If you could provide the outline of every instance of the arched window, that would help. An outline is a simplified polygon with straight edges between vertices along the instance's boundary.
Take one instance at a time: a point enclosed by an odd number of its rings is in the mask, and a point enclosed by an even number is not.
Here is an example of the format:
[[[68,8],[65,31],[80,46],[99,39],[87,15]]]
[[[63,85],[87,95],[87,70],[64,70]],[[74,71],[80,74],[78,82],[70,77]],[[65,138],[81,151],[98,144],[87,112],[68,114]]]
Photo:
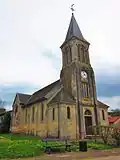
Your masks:
[[[85,115],[92,115],[91,111],[87,109],[85,112]]]
[[[32,121],[34,124],[34,118],[35,108],[33,106],[32,111]]]
[[[70,107],[67,107],[67,118],[70,119]]]
[[[55,119],[55,109],[53,108],[52,113],[52,117],[54,121]]]
[[[86,98],[89,98],[89,86],[90,85],[86,84]]]
[[[102,117],[104,121],[105,119],[105,114],[103,109],[102,111]]]
[[[43,122],[44,116],[44,104],[42,102],[41,111],[41,119]]]
[[[82,94],[83,98],[89,98],[89,85],[86,83],[82,83]]]
[[[66,60],[66,64],[70,63],[69,62],[69,57],[68,52],[69,54],[68,49],[68,47],[66,47],[65,50]]]
[[[27,107],[25,110],[25,122],[27,125]]]
[[[86,61],[86,63],[89,64],[89,54],[87,48],[85,51]]]
[[[14,106],[15,114],[15,116],[18,110],[18,105],[17,104]]]
[[[82,60],[81,60],[84,64],[85,60],[84,49],[84,48],[82,45],[81,50],[81,54]]]

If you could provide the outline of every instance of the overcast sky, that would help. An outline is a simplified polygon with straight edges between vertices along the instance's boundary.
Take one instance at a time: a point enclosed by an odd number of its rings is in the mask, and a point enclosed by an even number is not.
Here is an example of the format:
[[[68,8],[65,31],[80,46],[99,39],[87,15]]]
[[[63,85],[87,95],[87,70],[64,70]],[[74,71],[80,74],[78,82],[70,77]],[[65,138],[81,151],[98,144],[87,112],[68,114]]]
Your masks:
[[[63,42],[65,38],[68,27],[70,21],[71,15],[70,5],[74,3],[75,5],[75,16],[78,23],[83,34],[85,39],[90,42],[90,58],[92,66],[94,69],[96,77],[98,98],[109,105],[112,108],[119,108],[120,104],[120,0],[73,0],[75,1],[67,0],[66,1],[62,0],[58,1],[54,0],[48,1],[50,0],[39,1],[41,0],[0,0],[0,97],[7,102],[5,107],[10,108],[12,102],[16,92],[31,93],[50,83],[59,79],[60,72],[61,68],[61,51],[59,47]]]

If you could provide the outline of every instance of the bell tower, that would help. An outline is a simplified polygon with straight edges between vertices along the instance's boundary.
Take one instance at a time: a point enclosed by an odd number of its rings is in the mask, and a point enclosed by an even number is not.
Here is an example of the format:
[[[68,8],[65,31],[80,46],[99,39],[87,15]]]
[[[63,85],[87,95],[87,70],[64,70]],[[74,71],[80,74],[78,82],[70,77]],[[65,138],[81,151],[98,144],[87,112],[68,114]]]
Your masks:
[[[94,108],[95,119],[94,124],[98,124],[99,122],[99,116],[97,106],[97,100],[96,89],[94,73],[90,63],[89,52],[89,47],[90,43],[85,40],[79,27],[73,13],[72,14],[71,20],[70,22],[66,37],[64,42],[60,48],[61,48],[62,52],[62,68],[60,76],[61,82],[63,85],[64,89],[76,99],[78,110],[78,117],[80,124],[79,126],[82,133],[85,132],[85,127],[81,124],[85,123],[83,121],[83,107],[86,106],[93,106]]]

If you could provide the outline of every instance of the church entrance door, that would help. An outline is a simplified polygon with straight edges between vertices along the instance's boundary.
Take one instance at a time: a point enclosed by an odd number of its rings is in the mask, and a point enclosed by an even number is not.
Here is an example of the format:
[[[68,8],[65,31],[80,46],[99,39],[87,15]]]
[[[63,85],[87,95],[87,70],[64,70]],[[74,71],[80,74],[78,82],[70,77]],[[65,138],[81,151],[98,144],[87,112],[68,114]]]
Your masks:
[[[92,115],[90,110],[86,110],[85,113],[85,123],[86,135],[92,135]]]
[[[85,125],[86,131],[86,135],[92,135],[92,127],[91,129],[92,123],[92,117],[85,116]]]

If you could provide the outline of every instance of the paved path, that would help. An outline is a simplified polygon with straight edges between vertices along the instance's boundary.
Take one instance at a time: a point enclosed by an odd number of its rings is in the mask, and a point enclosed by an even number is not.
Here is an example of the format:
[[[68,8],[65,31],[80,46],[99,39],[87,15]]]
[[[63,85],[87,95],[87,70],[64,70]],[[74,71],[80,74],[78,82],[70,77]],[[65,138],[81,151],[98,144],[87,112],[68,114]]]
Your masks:
[[[45,154],[38,157],[30,158],[24,158],[22,159],[22,158],[18,160],[61,160],[61,159],[64,160],[120,160],[120,149],[118,148],[119,149],[105,150],[88,150],[88,152],[71,152],[55,154]],[[15,160],[17,160],[16,158]]]
[[[120,160],[120,156],[109,156],[111,157],[106,157],[98,158],[94,158],[88,159],[90,158],[86,159],[83,160]]]
[[[59,156],[59,158],[57,157],[58,158],[53,158],[53,160],[59,160],[57,159],[62,160],[60,159],[65,160],[120,160],[120,156],[113,156],[103,157],[89,158],[90,157],[86,158],[77,158],[79,157],[74,158],[70,156],[64,155],[65,156],[61,156],[63,155]],[[50,155],[48,159],[48,157],[44,158],[46,157],[42,158],[42,157],[31,158],[27,158],[25,159],[26,158],[22,159],[17,159],[20,160],[48,160],[50,157],[50,160],[51,160],[52,155],[51,157]]]

